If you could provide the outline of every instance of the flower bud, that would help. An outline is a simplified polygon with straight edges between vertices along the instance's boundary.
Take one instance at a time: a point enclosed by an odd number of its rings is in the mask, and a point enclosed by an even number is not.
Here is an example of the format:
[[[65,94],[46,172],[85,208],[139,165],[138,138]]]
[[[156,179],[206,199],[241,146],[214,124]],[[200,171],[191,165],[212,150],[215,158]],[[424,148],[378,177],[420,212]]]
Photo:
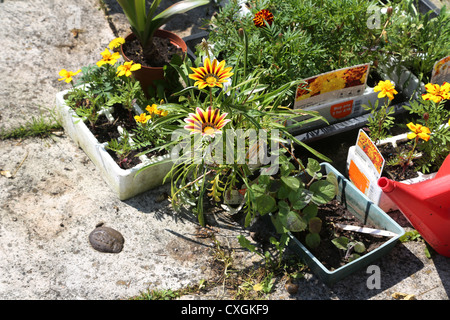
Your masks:
[[[393,12],[393,8],[392,7],[388,7],[387,10],[387,15],[390,16],[391,16]]]
[[[239,28],[238,33],[241,38],[244,37],[244,29],[243,28]]]
[[[429,113],[424,113],[423,116],[423,118],[426,122],[429,118]]]

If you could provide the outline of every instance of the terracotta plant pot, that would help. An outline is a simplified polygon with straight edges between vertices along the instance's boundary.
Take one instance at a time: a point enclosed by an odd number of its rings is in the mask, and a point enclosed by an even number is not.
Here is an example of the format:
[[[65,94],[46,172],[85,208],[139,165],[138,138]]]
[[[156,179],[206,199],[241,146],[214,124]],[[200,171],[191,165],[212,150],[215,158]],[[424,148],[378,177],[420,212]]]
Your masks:
[[[147,96],[148,92],[147,89],[151,86],[155,87],[153,82],[156,80],[165,80],[163,67],[152,67],[142,66],[141,69],[132,72],[134,78],[140,82],[144,92]],[[186,54],[187,50],[187,46],[184,40],[172,32],[165,30],[159,29],[154,32],[154,37],[168,38],[172,44],[182,49],[183,54]],[[129,42],[135,39],[135,34],[129,34],[125,39],[126,42]],[[123,50],[123,46],[120,47],[120,52],[125,61],[130,61],[130,59],[124,54]]]

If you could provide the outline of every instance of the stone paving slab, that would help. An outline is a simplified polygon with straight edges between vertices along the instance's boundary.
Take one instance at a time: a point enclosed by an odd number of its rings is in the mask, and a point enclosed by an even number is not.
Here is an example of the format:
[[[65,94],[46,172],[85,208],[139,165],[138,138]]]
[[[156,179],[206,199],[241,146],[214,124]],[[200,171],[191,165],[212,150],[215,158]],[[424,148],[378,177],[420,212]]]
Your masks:
[[[97,173],[97,169],[82,151],[62,131],[50,137],[0,141],[0,171],[9,171],[12,176],[0,175],[0,300],[68,300],[77,299],[102,300],[126,299],[148,289],[177,289],[196,284],[212,275],[212,239],[198,237],[198,225],[190,214],[174,214],[166,197],[169,190],[167,185],[150,191],[126,201],[119,201]],[[128,33],[124,17],[113,0],[104,0],[104,6],[95,0],[67,1],[49,0],[5,0],[0,3],[0,31],[3,37],[3,50],[0,62],[0,130],[14,128],[39,115],[50,116],[57,92],[68,87],[57,80],[59,69],[76,70],[82,66],[97,62],[101,52],[114,37]],[[397,245],[391,253],[377,262],[381,272],[380,288],[368,289],[369,274],[363,269],[330,288],[322,284],[314,275],[308,274],[300,283],[300,291],[295,295],[288,295],[282,281],[277,282],[270,298],[277,300],[320,300],[337,299],[376,300],[391,299],[394,292],[413,294],[419,299],[448,300],[450,289],[450,263],[448,258],[436,256],[429,260],[424,254],[424,244],[420,242],[410,242]],[[100,222],[122,233],[125,239],[124,249],[118,254],[101,253],[90,247],[88,235]],[[218,241],[234,250],[236,263],[244,267],[258,261],[257,257],[241,249],[236,240],[236,235],[249,233],[231,221],[218,221]],[[199,18],[213,13],[213,7],[179,19],[166,27],[178,31],[184,37],[199,31]],[[205,295],[188,296],[183,299],[210,299],[225,298],[220,287]],[[79,29],[80,33],[74,34],[72,29]]]

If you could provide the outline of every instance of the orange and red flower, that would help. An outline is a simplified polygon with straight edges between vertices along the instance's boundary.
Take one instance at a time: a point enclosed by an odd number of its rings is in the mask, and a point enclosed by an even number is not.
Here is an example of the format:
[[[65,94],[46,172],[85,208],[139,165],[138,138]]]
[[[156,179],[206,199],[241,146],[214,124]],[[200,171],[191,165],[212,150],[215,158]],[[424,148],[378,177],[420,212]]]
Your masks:
[[[211,62],[209,58],[206,58],[204,62],[204,66],[196,68],[191,67],[192,71],[194,71],[194,74],[189,74],[189,78],[196,80],[195,85],[202,89],[208,86],[210,87],[214,87],[216,86],[222,88],[222,84],[226,82],[228,78],[234,74],[230,72],[232,67],[225,68],[225,60],[221,61],[220,63],[215,59]]]
[[[274,18],[273,14],[268,10],[267,9],[263,9],[259,11],[258,11],[253,19],[253,21],[256,27],[263,27],[267,24],[264,23],[267,22],[271,26],[274,19]]]
[[[191,132],[191,134],[197,133],[201,133],[203,135],[201,136],[208,135],[214,138],[214,134],[222,132],[220,131],[229,121],[230,123],[231,119],[224,119],[228,114],[224,112],[221,116],[219,108],[214,110],[210,107],[205,111],[202,108],[198,107],[196,109],[196,113],[190,113],[188,117],[183,120],[188,124],[183,127]]]

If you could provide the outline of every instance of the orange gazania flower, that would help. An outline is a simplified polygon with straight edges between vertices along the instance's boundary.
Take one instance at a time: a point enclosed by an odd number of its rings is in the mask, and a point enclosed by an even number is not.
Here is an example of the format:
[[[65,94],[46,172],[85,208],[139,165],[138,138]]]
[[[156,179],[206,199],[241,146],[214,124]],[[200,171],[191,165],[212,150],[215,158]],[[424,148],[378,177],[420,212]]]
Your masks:
[[[429,141],[431,132],[429,128],[421,125],[419,124],[414,124],[411,122],[407,124],[407,127],[413,132],[408,133],[407,138],[410,139],[414,139],[417,137],[422,139],[426,141]]]
[[[73,79],[72,77],[76,75],[81,72],[81,69],[76,71],[77,72],[67,71],[66,69],[62,69],[59,73],[59,75],[63,78],[58,79],[58,81],[62,81],[63,80],[67,83],[69,83],[74,80]]]
[[[265,25],[265,20],[271,26],[274,18],[273,14],[269,11],[265,9],[262,9],[256,13],[254,19],[253,17],[253,21],[256,27],[264,27]]]
[[[225,68],[225,60],[223,60],[219,63],[215,58],[212,63],[211,63],[209,58],[206,58],[203,67],[195,68],[191,67],[192,71],[194,71],[194,74],[189,74],[189,78],[196,80],[195,85],[202,89],[208,86],[213,87],[217,86],[222,88],[222,84],[226,82],[227,79],[234,74],[230,72],[232,67]]]
[[[118,52],[111,53],[108,49],[106,49],[100,54],[102,55],[102,59],[96,63],[98,67],[99,66],[100,67],[105,64],[109,64],[114,65],[120,57],[120,53]]]
[[[214,110],[210,107],[205,111],[199,107],[196,108],[196,113],[190,113],[188,117],[183,120],[188,124],[183,127],[191,132],[191,134],[197,133],[201,133],[203,137],[203,135],[208,135],[212,137],[217,133],[220,133],[222,128],[229,122],[232,120],[226,119],[227,113],[220,114],[220,110],[216,109]]]
[[[381,92],[378,94],[378,98],[382,98],[387,96],[390,99],[388,100],[393,100],[394,98],[394,94],[395,94],[399,93],[395,90],[395,85],[389,80],[385,80],[387,81],[379,81],[378,85],[374,87],[374,91],[377,92]]]
[[[442,86],[435,84],[429,83],[425,85],[425,87],[427,91],[427,93],[422,95],[423,100],[431,100],[436,103],[438,103],[443,100],[449,100],[450,98],[450,83],[444,82]]]

